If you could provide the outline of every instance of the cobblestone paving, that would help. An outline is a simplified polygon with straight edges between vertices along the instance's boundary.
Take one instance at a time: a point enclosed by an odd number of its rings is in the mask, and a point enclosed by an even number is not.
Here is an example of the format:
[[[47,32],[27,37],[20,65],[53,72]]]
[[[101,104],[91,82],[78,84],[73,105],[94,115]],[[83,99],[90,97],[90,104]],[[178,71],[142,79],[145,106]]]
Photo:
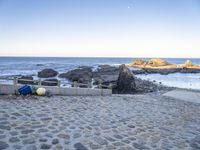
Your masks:
[[[116,149],[121,150],[132,150],[136,149],[143,150],[153,149],[157,150],[180,149],[193,149],[195,150],[200,149],[200,105],[198,104],[179,101],[162,97],[138,95],[134,96],[122,96],[103,97],[51,97],[53,98],[37,97],[26,98],[18,97],[16,98],[12,97],[0,96],[0,149],[21,149],[25,150],[48,149],[58,150],[63,149],[67,149],[71,150],[76,149],[80,150],[93,149],[99,149],[112,150]]]

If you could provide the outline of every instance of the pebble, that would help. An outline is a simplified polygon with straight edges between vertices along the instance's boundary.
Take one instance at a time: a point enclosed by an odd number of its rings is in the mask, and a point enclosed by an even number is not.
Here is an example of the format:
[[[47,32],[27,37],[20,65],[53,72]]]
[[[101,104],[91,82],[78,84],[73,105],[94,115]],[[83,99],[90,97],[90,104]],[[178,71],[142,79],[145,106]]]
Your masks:
[[[57,139],[53,139],[52,142],[53,145],[55,145],[59,143],[59,140]]]
[[[47,144],[42,144],[40,148],[43,149],[50,149],[51,147],[51,145]]]

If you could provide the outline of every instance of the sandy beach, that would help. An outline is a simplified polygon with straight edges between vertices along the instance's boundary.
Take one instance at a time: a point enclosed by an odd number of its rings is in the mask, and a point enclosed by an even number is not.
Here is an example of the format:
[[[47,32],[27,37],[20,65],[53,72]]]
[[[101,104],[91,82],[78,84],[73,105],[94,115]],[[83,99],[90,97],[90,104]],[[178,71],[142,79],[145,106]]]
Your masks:
[[[145,149],[181,149],[192,150],[200,149],[200,111],[200,104],[196,103],[188,102],[168,97],[161,94],[157,95],[153,94],[143,94],[141,95],[122,95],[102,96],[74,97],[53,96],[52,98],[31,96],[30,97],[12,96],[0,96],[0,149],[22,149],[26,150],[47,149],[70,149],[68,150],[76,149],[80,150],[93,149],[103,149],[107,150],[116,149],[124,150]]]

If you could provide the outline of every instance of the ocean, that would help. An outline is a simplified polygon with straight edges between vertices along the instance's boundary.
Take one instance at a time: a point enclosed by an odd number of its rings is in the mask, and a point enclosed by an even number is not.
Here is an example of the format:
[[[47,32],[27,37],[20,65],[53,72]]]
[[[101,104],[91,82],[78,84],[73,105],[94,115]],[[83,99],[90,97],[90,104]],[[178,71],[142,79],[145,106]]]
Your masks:
[[[0,57],[0,77],[5,77],[17,75],[32,75],[36,77],[38,71],[39,71],[46,68],[51,68],[61,73],[77,68],[79,66],[93,66],[95,70],[99,65],[107,64],[110,65],[117,66],[121,64],[128,64],[132,62],[134,58],[85,58],[87,57],[82,58],[74,57],[75,58],[69,57]],[[154,80],[168,86],[172,86],[176,87],[194,89],[200,89],[200,74],[186,74],[174,73],[176,74],[162,75],[157,74],[145,75],[136,75],[140,78],[153,81]],[[166,60],[171,63],[179,64],[183,64],[188,58],[164,58]],[[200,66],[200,59],[191,59],[189,58],[192,62],[194,64],[199,64]],[[144,58],[143,59],[147,60],[150,58]]]

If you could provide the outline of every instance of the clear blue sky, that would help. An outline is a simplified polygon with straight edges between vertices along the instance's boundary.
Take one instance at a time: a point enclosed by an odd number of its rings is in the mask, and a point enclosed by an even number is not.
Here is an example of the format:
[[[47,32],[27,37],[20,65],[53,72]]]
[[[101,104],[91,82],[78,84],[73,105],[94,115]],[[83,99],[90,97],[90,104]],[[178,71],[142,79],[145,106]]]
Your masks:
[[[130,57],[200,57],[200,0],[0,0],[0,56],[79,56]]]

